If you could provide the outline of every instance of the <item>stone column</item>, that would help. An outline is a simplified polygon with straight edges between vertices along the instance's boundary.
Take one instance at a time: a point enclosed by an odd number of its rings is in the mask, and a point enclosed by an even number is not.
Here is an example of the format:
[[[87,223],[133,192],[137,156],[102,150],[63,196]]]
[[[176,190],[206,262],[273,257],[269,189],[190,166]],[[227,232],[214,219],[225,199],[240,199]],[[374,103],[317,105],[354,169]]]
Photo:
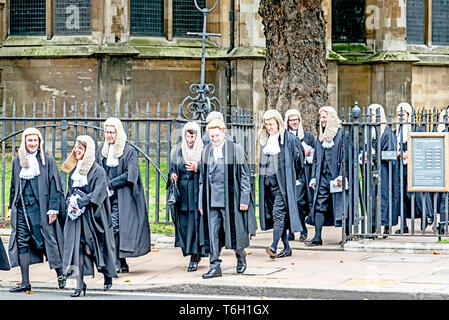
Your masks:
[[[113,43],[126,42],[129,38],[128,10],[128,5],[127,0],[106,0],[105,3],[105,16],[105,43]]]

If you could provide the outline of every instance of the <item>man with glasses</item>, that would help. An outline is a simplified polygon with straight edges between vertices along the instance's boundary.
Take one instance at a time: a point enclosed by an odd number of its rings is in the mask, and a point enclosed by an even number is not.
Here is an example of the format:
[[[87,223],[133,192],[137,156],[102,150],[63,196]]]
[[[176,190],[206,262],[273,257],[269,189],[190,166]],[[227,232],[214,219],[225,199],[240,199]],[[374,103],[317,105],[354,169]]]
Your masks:
[[[304,129],[300,112],[296,109],[289,109],[285,115],[285,122],[287,125],[290,132],[300,140],[304,150],[304,161],[303,165],[304,169],[304,176],[305,184],[299,183],[296,184],[297,193],[298,209],[303,230],[300,234],[299,241],[306,241],[308,233],[305,221],[310,209],[309,203],[313,194],[313,189],[308,187],[312,169],[313,158],[315,146],[315,136],[309,131]],[[289,233],[289,240],[294,240],[294,233]]]

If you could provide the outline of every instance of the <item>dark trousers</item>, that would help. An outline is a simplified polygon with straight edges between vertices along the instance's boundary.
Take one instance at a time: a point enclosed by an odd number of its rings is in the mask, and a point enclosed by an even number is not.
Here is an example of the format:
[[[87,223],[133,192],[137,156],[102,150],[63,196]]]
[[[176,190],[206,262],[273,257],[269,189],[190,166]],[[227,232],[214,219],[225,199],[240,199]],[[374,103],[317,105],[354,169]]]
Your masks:
[[[113,233],[116,234],[119,232],[119,210],[118,201],[117,190],[114,190],[114,194],[109,198],[111,206],[111,213],[112,223]]]
[[[44,244],[44,240],[42,234],[40,230],[40,208],[37,202],[30,206],[26,206],[26,210],[28,217],[28,224],[21,203],[17,204],[17,241],[18,249],[19,253],[25,253],[29,252],[31,246],[39,250],[43,250]],[[29,226],[32,230],[30,232]]]
[[[223,228],[223,224],[225,213],[225,208],[211,208],[209,211],[209,227],[210,249],[210,268],[213,269],[219,267],[222,261],[219,257],[221,252],[222,246],[219,240],[219,237],[222,232],[224,232]],[[241,249],[234,249],[238,264],[238,265],[245,264],[246,253],[243,248]]]

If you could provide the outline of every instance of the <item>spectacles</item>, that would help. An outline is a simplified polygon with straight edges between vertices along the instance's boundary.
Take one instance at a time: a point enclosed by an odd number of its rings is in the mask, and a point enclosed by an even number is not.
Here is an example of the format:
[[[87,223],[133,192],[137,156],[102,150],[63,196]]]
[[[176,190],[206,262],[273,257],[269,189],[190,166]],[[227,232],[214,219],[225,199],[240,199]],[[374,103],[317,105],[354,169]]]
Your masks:
[[[294,118],[296,119],[290,119],[287,121],[292,122],[299,122],[300,121],[299,118]]]

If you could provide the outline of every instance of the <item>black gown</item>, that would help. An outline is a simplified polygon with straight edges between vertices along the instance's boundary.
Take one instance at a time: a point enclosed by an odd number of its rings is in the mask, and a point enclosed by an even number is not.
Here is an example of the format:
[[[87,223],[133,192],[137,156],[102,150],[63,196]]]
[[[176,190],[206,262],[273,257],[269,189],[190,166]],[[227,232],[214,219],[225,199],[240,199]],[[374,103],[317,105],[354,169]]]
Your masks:
[[[182,156],[182,150],[180,146],[175,151],[168,176],[167,189],[172,185],[171,176],[174,172],[178,176],[177,185],[180,195],[180,199],[172,209],[172,218],[175,228],[175,247],[180,247],[184,256],[195,254],[203,257],[207,255],[204,246],[204,237],[200,236],[204,231],[204,225],[203,216],[199,213],[198,206],[199,191],[200,163],[196,172],[187,171],[185,167],[186,163]]]
[[[107,276],[117,278],[115,266],[115,244],[112,229],[112,224],[107,189],[108,182],[104,169],[96,163],[94,163],[87,175],[88,185],[77,188],[72,188],[73,181],[71,177],[74,171],[70,172],[67,196],[67,202],[71,195],[78,193],[81,197],[78,201],[80,209],[85,208],[85,212],[81,214],[81,216],[74,220],[67,216],[64,231],[64,238],[65,242],[64,251],[64,272],[69,277],[77,277],[79,268],[79,255],[83,253],[84,259],[84,266],[83,275],[94,275],[94,263],[97,270]],[[89,245],[90,254],[84,250],[85,244]]]
[[[10,270],[10,266],[7,254],[1,238],[0,239],[0,270],[6,270],[4,271]]]

